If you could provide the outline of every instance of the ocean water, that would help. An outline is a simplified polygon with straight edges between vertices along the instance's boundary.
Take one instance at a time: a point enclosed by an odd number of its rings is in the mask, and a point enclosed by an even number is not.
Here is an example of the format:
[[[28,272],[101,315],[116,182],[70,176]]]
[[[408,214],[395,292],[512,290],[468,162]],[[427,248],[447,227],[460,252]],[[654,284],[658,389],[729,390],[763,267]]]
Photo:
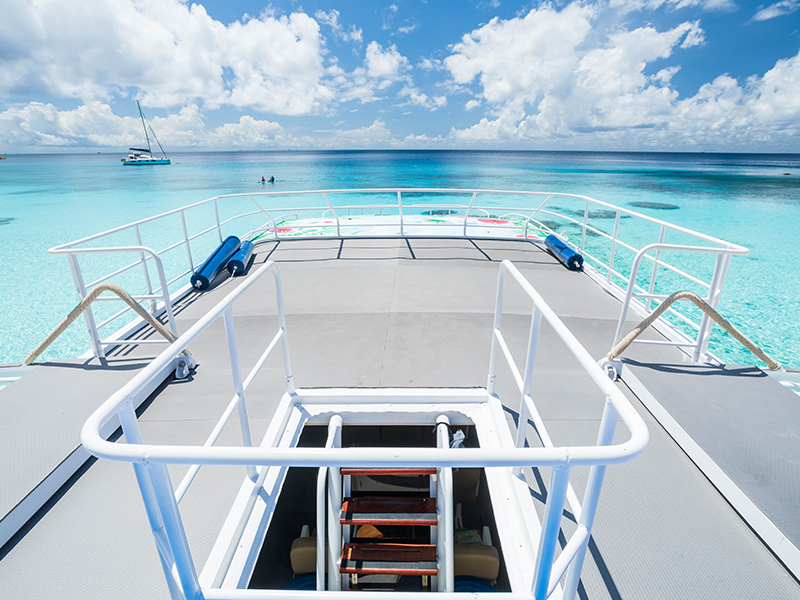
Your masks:
[[[47,248],[220,194],[265,191],[377,187],[477,188],[541,191],[583,194],[749,247],[750,255],[732,259],[720,311],[770,354],[786,365],[800,368],[800,259],[797,255],[800,238],[800,155],[443,151],[352,151],[280,152],[185,153],[172,155],[173,165],[156,167],[123,167],[118,154],[50,155],[11,155],[0,161],[0,258],[4,267],[0,283],[0,363],[19,363],[75,305],[77,299],[65,257],[48,255]],[[47,359],[74,357],[90,348],[81,318],[43,356]],[[716,328],[711,349],[727,363],[758,364],[757,360]],[[656,240],[657,232],[627,218],[619,227],[633,238]],[[613,229],[613,216],[600,214],[594,224],[607,232]],[[261,176],[277,178],[275,186],[261,186]],[[635,203],[658,203],[672,208],[636,207]],[[629,264],[620,256],[617,264],[624,273]],[[593,250],[599,240],[588,239],[587,248]],[[563,235],[573,235],[568,226],[562,229]]]

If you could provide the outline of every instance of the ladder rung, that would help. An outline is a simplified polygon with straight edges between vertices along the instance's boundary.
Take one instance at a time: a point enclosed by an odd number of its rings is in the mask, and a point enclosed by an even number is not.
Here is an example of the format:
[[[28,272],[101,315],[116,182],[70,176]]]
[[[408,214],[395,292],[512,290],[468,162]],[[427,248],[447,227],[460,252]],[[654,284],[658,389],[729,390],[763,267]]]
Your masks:
[[[426,575],[433,576],[437,575],[436,546],[427,544],[416,544],[412,545],[371,543],[361,544],[349,543],[344,546],[340,570],[341,573],[354,574],[385,574],[408,575]]]
[[[340,468],[340,475],[435,475],[437,471],[436,468]]]
[[[356,498],[345,498],[342,508],[342,516],[340,522],[346,524],[416,525],[429,526],[437,524],[436,509],[436,500],[431,498],[395,497],[358,497]]]

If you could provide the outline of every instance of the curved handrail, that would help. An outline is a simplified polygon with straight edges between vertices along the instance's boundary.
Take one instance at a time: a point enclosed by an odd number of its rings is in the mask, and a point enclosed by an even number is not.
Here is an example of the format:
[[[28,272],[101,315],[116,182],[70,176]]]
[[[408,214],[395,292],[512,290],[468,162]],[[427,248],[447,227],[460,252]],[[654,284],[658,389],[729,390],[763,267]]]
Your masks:
[[[566,341],[575,356],[604,395],[608,404],[613,405],[630,433],[630,438],[615,445],[544,448],[504,448],[456,449],[395,448],[391,449],[362,448],[332,449],[300,448],[219,447],[173,446],[111,443],[99,435],[100,428],[151,378],[180,352],[180,347],[193,341],[242,294],[270,269],[275,277],[279,314],[283,314],[282,293],[280,289],[280,275],[275,262],[266,263],[190,328],[177,340],[97,409],[86,422],[81,433],[82,445],[93,455],[107,459],[149,464],[181,464],[254,465],[370,467],[383,465],[390,459],[399,467],[455,467],[502,466],[521,467],[533,465],[546,466],[616,464],[629,461],[644,451],[650,437],[646,425],[618,389],[611,384],[591,357],[524,278],[520,283],[529,296],[541,303],[544,315],[562,339]],[[287,390],[292,396],[295,392],[290,368],[287,361]],[[523,277],[510,262],[504,261],[504,268],[515,277]]]
[[[62,321],[24,360],[23,364],[30,365],[63,333],[72,322],[76,319],[99,297],[102,292],[107,291],[114,293],[169,342],[173,343],[177,338],[135,301],[127,292],[117,285],[108,283],[102,283],[95,287]],[[188,348],[184,348],[182,354],[188,354]]]
[[[679,300],[688,300],[692,302],[706,314],[767,365],[771,371],[778,371],[782,369],[782,365],[770,357],[726,319],[720,315],[717,311],[701,298],[690,291],[679,291],[670,295],[649,315],[641,322],[607,354],[607,359],[611,361],[615,359],[631,345],[636,338],[675,302]]]

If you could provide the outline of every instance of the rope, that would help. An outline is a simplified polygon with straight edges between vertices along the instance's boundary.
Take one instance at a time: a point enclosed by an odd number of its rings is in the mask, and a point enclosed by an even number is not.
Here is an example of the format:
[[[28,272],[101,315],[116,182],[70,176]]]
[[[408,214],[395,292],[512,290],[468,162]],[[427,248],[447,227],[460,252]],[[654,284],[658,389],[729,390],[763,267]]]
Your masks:
[[[115,294],[135,311],[141,317],[159,333],[171,343],[175,341],[175,336],[134,300],[130,295],[117,285],[109,283],[102,283],[94,288],[40,344],[32,351],[24,361],[26,365],[32,364],[47,348],[54,341],[58,338],[77,317],[81,315],[102,292],[109,291]],[[186,354],[189,349],[184,349],[181,353]]]
[[[770,357],[750,340],[706,302],[695,294],[688,291],[678,291],[668,297],[647,317],[616,345],[607,355],[608,360],[613,360],[628,348],[633,341],[664,312],[668,309],[671,304],[679,300],[688,300],[692,302],[751,352],[767,365],[770,370],[777,371],[782,369],[782,365]]]

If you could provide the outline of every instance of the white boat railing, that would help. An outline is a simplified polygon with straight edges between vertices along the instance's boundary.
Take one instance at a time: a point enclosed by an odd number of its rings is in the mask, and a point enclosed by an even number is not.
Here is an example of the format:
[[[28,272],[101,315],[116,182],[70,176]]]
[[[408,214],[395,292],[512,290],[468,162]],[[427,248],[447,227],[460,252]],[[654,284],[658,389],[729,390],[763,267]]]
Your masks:
[[[398,188],[269,192],[218,196],[53,248],[49,252],[67,255],[77,293],[81,301],[93,286],[112,279],[131,277],[134,269],[141,266],[141,280],[133,283],[146,291],[133,297],[150,303],[150,311],[157,315],[166,311],[170,327],[175,329],[170,307],[189,291],[188,278],[199,264],[193,256],[206,255],[228,234],[251,237],[257,244],[301,238],[326,239],[363,238],[409,238],[537,239],[554,232],[584,256],[597,280],[626,299],[619,321],[621,328],[629,308],[636,306],[641,314],[677,289],[698,288],[711,307],[718,308],[731,256],[748,254],[746,248],[621,207],[581,195],[505,190]],[[698,320],[690,308],[676,306],[666,312],[681,331],[674,345],[693,346],[695,358],[706,353],[713,323],[701,315]],[[132,317],[127,306],[98,323],[93,312],[83,313],[94,354],[101,357],[108,346],[149,342],[123,339],[118,334],[102,340],[99,329]],[[138,259],[86,283],[80,260],[85,254],[138,253]],[[620,221],[629,218],[658,231],[642,242],[622,238]],[[717,259],[713,266],[703,263],[686,267],[664,259],[665,251],[682,257],[704,255]],[[143,242],[144,228],[155,229],[158,251]],[[109,242],[121,236],[132,237],[131,244],[112,246]],[[613,230],[607,231],[596,222],[614,216]],[[645,260],[653,264],[644,281],[639,280]],[[683,243],[666,242],[667,235],[683,239]],[[578,209],[553,206],[556,202],[571,204]],[[158,284],[152,283],[151,269],[155,268]],[[189,221],[199,228],[190,234]],[[100,300],[117,301],[114,297],[100,296]],[[665,273],[672,279],[661,286]],[[174,255],[184,248],[185,258]],[[631,274],[622,272],[631,264]],[[276,199],[285,203],[274,207]]]
[[[331,417],[331,431],[325,448],[278,447],[277,439],[258,447],[252,443],[244,393],[279,341],[282,345],[286,391],[284,402],[295,402],[302,408],[303,397],[310,392],[295,388],[290,362],[279,269],[268,261],[113,395],[87,420],[80,437],[84,448],[97,457],[132,462],[167,580],[174,598],[264,598],[287,597],[282,591],[205,588],[200,587],[178,505],[201,465],[245,465],[249,482],[262,487],[271,467],[319,467],[319,478],[330,477],[327,514],[329,533],[329,561],[340,543],[331,527],[338,529],[338,513],[333,504],[342,497],[338,468],[346,467],[438,468],[440,475],[439,494],[451,494],[452,481],[447,475],[450,468],[484,467],[553,467],[543,521],[536,554],[532,590],[517,597],[545,600],[555,589],[565,572],[564,598],[571,600],[575,595],[606,466],[626,462],[643,453],[650,436],[641,417],[564,324],[511,263],[504,260],[500,269],[488,381],[484,403],[494,398],[499,350],[505,354],[521,392],[519,430],[516,447],[448,448],[445,427],[437,427],[437,448],[341,448],[339,416]],[[144,388],[187,346],[193,343],[221,315],[224,319],[235,394],[205,444],[194,446],[145,444],[133,406]],[[541,319],[547,321],[606,399],[596,446],[554,446],[531,399],[531,389]],[[280,328],[246,378],[242,378],[232,310],[233,304],[269,271],[274,277]],[[532,322],[524,375],[520,375],[501,332],[502,303],[506,274],[510,274],[533,302]],[[452,543],[452,508],[444,504],[437,535],[444,548],[439,557],[446,578],[438,583],[446,596],[451,597],[452,554],[446,550]],[[404,389],[402,400],[388,392],[374,391],[369,402],[396,406],[404,402],[424,403],[427,411],[437,411],[428,389]],[[559,557],[554,561],[565,500],[569,502],[579,525]],[[243,446],[215,446],[219,433],[237,408],[243,439]],[[569,484],[571,470],[578,465],[592,467],[582,505],[575,500]],[[352,390],[330,389],[331,395],[350,415],[358,413],[360,402]],[[101,434],[103,426],[115,415],[119,416],[126,442],[109,442]],[[533,417],[544,447],[525,447],[528,418]],[[175,490],[167,466],[171,464],[193,465]],[[240,520],[224,560],[229,566],[245,526]],[[612,442],[618,419],[623,421],[631,436],[618,445]],[[288,408],[274,417],[276,431],[287,429]],[[449,390],[456,397],[465,390]]]

